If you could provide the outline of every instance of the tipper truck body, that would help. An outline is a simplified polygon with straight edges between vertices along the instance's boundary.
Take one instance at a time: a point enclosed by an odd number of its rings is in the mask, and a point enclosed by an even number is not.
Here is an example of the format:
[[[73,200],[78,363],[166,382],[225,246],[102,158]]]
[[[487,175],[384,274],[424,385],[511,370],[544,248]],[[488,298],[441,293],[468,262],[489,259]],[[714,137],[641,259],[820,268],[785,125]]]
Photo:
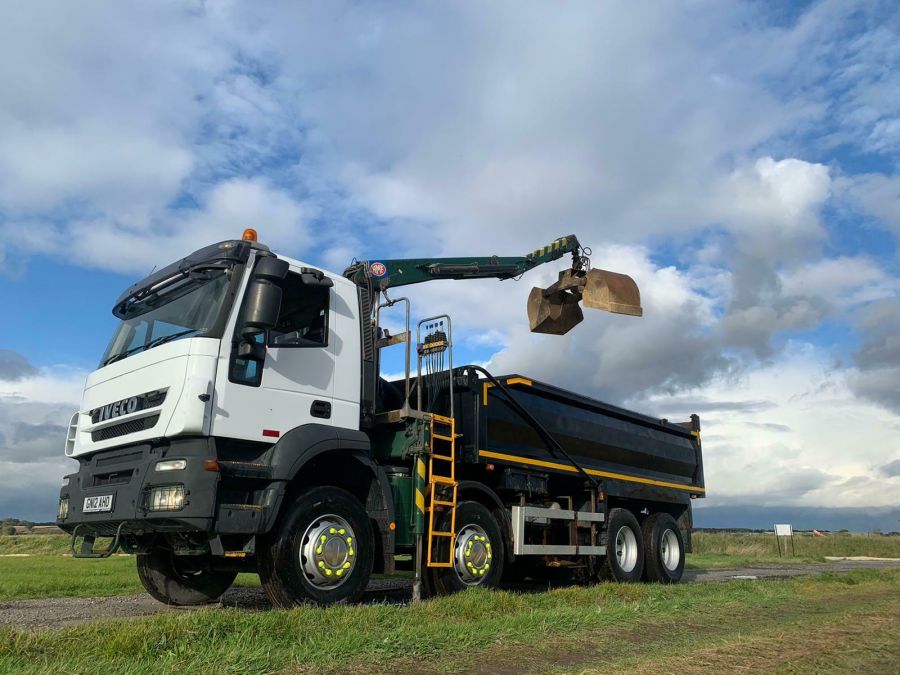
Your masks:
[[[79,470],[63,479],[57,518],[78,557],[106,557],[121,549],[136,554],[138,575],[149,593],[164,603],[186,605],[215,601],[241,572],[257,572],[272,603],[285,607],[306,602],[326,604],[359,598],[373,572],[390,573],[405,566],[415,571],[414,597],[498,584],[512,578],[675,582],[680,579],[690,542],[691,500],[705,495],[698,417],[678,423],[638,414],[516,374],[496,376],[475,365],[453,365],[452,320],[445,314],[412,323],[410,301],[391,294],[402,285],[439,279],[510,278],[572,252],[573,264],[550,289],[533,289],[528,308],[532,331],[564,334],[582,319],[579,305],[640,316],[639,293],[628,276],[590,269],[576,238],[570,236],[520,258],[397,260],[356,263],[339,275],[270,252],[249,230],[243,238],[203,248],[130,287],[112,309],[121,321],[98,368],[87,379],[82,404],[69,426],[64,453],[79,462]],[[404,349],[405,376],[391,382],[380,377],[383,350]],[[387,311],[404,329],[392,336],[382,324]],[[97,549],[97,538],[111,539],[105,549]]]

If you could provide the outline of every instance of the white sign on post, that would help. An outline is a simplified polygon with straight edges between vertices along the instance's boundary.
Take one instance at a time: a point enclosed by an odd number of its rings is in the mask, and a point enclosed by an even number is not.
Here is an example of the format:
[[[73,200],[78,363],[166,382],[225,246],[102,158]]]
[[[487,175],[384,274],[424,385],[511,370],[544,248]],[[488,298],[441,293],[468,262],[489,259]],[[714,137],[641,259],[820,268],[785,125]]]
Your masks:
[[[784,548],[784,552],[782,552],[781,539],[783,536],[789,538],[791,545],[791,551],[794,556],[795,552],[793,536],[793,529],[791,524],[775,524],[774,529],[779,556],[782,556],[787,553],[787,542],[785,542]]]

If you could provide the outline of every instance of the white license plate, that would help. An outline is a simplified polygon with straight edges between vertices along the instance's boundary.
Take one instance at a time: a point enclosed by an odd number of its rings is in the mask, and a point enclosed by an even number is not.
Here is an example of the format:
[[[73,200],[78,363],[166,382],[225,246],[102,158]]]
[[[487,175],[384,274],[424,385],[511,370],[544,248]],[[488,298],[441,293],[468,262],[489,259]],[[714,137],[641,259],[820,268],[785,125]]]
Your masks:
[[[101,496],[92,496],[84,498],[83,513],[110,512],[112,508],[113,495],[103,495]]]

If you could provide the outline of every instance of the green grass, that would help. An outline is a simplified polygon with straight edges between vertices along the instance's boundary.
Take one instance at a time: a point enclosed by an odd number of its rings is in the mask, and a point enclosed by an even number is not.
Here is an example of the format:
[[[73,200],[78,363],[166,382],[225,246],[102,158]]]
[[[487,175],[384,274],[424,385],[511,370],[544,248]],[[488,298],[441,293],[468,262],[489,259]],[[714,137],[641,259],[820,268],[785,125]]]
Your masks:
[[[117,556],[104,560],[80,560],[69,557],[69,537],[62,535],[20,535],[0,537],[0,554],[28,554],[28,558],[0,557],[0,600],[54,597],[96,597],[143,592],[134,567],[134,559],[129,556]],[[687,567],[698,569],[741,567],[757,564],[787,564],[797,562],[825,562],[824,555],[862,555],[878,557],[900,557],[900,536],[872,536],[861,534],[829,535],[826,539],[797,534],[795,541],[797,556],[778,557],[773,535],[718,533],[694,533],[693,540],[695,553],[687,557]],[[258,579],[254,574],[238,576],[238,586],[258,586]]]
[[[794,534],[794,553],[780,560],[799,559],[824,560],[825,556],[865,556],[891,558],[900,558],[900,535],[879,535],[860,533],[830,533],[823,537],[816,537],[807,533]],[[779,560],[779,554],[774,534],[736,533],[718,533],[696,532],[692,537],[694,554],[719,554],[759,560]]]
[[[650,672],[671,669],[671,656],[707,653],[701,661],[685,662],[684,672],[723,671],[735,658],[748,670],[773,670],[771,649],[746,650],[744,644],[782,640],[791,646],[800,667],[809,659],[820,659],[818,670],[834,670],[832,662],[820,660],[828,649],[843,651],[856,640],[868,648],[849,666],[891,664],[900,644],[900,571],[866,571],[786,581],[664,586],[604,584],[525,594],[477,589],[413,606],[385,605],[340,606],[323,610],[310,607],[257,613],[222,608],[170,613],[142,619],[100,622],[54,631],[22,631],[0,627],[0,671],[89,673],[184,672],[258,673],[312,671],[493,671],[512,667],[533,672],[599,670]],[[839,633],[858,626],[871,627],[860,634]],[[815,649],[806,647],[806,637],[816,637]]]
[[[102,560],[78,559],[59,556],[37,556],[26,558],[0,558],[0,600],[25,599],[60,597],[96,597],[140,593],[145,592],[137,576],[134,556],[117,556]],[[250,587],[259,585],[258,576],[250,574],[238,575],[235,585]]]
[[[0,554],[60,555],[64,555],[69,552],[70,539],[69,535],[16,535],[12,536],[0,536]]]

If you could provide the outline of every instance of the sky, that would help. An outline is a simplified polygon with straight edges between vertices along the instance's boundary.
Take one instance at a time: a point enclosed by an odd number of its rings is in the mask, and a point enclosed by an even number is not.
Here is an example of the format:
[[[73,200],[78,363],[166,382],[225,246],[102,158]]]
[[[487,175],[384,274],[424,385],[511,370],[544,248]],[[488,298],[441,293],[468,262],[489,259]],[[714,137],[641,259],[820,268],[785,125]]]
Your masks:
[[[75,463],[62,457],[65,427],[116,323],[110,305],[127,285],[191,251],[254,227],[272,249],[339,272],[354,258],[522,254],[571,232],[592,249],[591,265],[631,274],[642,290],[643,319],[589,312],[584,323],[565,337],[530,335],[523,307],[530,287],[553,281],[555,265],[539,268],[520,281],[439,282],[410,289],[416,315],[450,312],[455,320],[456,362],[479,362],[498,374],[517,372],[671,420],[701,415],[708,499],[697,503],[697,522],[757,527],[799,513],[813,526],[900,529],[900,161],[900,7],[891,1],[751,2],[430,2],[86,2],[5,3],[0,43],[0,514],[42,520],[53,517],[60,479]]]

